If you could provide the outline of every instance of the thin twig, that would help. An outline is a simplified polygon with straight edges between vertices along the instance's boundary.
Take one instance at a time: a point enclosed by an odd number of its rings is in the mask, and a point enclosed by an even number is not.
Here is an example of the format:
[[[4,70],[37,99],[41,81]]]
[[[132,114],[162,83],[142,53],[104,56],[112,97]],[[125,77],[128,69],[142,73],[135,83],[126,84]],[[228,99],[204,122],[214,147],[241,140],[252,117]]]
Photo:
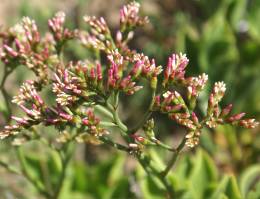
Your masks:
[[[184,147],[186,142],[186,138],[184,137],[183,139],[176,149],[171,158],[164,171],[160,173],[162,174],[160,175],[164,178],[166,177],[170,170],[172,168],[176,161],[179,155],[179,154]]]
[[[153,89],[152,92],[152,99],[149,105],[148,109],[144,115],[142,120],[132,129],[128,130],[127,134],[128,132],[128,134],[132,134],[136,133],[139,129],[143,127],[144,123],[148,120],[152,113],[152,109],[154,104],[155,99],[156,89]]]
[[[10,122],[11,116],[10,118],[11,114],[11,107],[9,103],[9,96],[5,88],[5,83],[7,79],[7,77],[11,74],[13,70],[11,68],[9,71],[7,66],[5,66],[4,69],[4,74],[2,80],[0,84],[0,89],[4,98],[4,102],[5,102],[7,110],[6,115],[7,113],[6,118],[7,123]]]
[[[139,162],[147,173],[148,175],[152,176],[156,176],[161,182],[164,186],[166,190],[169,197],[169,198],[173,198],[174,196],[174,192],[172,188],[169,184],[166,178],[163,177],[158,169],[151,165],[150,162],[151,161],[150,157],[146,156],[143,154],[138,156],[138,160]],[[127,135],[128,130],[127,125],[126,127],[120,119],[115,108],[110,104],[107,103],[108,107],[108,109],[112,112],[114,116],[115,124],[117,124],[122,132],[123,137],[125,140],[125,141],[129,143],[130,140],[128,134]],[[112,143],[111,143],[109,144],[114,144]]]
[[[22,175],[21,172],[20,172],[12,167],[7,163],[0,160],[0,166],[4,167],[5,169],[11,173],[18,175]]]
[[[119,150],[126,151],[124,152],[129,152],[129,148],[121,144],[117,143],[116,143],[109,138],[107,137],[101,137],[100,140],[104,142],[104,143],[109,145]]]

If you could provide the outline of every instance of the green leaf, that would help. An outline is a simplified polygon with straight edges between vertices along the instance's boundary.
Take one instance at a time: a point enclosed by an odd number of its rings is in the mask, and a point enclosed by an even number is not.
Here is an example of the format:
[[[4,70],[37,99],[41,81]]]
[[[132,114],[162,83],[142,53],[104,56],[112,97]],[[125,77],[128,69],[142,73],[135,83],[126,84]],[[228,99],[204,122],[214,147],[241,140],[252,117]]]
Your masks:
[[[187,189],[189,180],[189,177],[192,169],[192,165],[191,158],[187,155],[183,155],[185,156],[180,157],[178,161],[177,160],[177,164],[176,168],[173,168],[173,170],[169,172],[169,178],[174,186],[175,191]]]
[[[118,182],[113,185],[114,186],[108,188],[106,193],[103,198],[105,199],[122,198],[129,198],[133,199],[135,198],[135,194],[131,192],[130,186],[131,186],[128,180],[127,176],[121,176],[121,177],[118,181]],[[129,175],[128,176],[129,178]]]
[[[256,182],[260,177],[260,165],[254,165],[244,171],[241,176],[240,179],[239,183],[241,192],[243,197],[246,198],[247,195],[252,188]]]
[[[227,184],[226,195],[230,198],[236,199],[240,199],[242,198],[239,189],[236,179],[234,176],[231,176],[229,180],[229,183]]]
[[[256,184],[255,189],[255,190],[250,191],[247,196],[248,199],[259,199],[260,197],[260,181]]]
[[[57,183],[59,176],[61,172],[61,162],[59,158],[59,155],[54,151],[46,150],[45,153],[40,156],[38,155],[40,154],[30,153],[24,153],[25,163],[29,173],[31,174],[34,179],[40,180],[41,183],[50,188]]]
[[[148,176],[145,172],[143,168],[139,165],[138,164],[136,172],[137,178],[138,183],[139,183],[142,194],[142,197],[140,198],[146,198],[161,199],[165,198],[166,193],[165,192],[164,188],[160,182],[158,182],[158,179],[153,176]]]
[[[124,169],[125,157],[122,155],[118,155],[115,157],[117,157],[114,161],[113,165],[109,173],[108,180],[108,184],[112,186],[124,176]]]
[[[233,0],[231,4],[231,9],[229,10],[230,16],[230,20],[234,29],[237,29],[240,21],[243,20],[244,16],[244,14],[246,11],[246,7],[247,1],[243,0]]]
[[[212,199],[218,199],[223,198],[223,193],[227,198],[238,199],[242,199],[242,197],[237,184],[236,178],[233,176],[224,176],[219,185],[213,194],[211,198]]]
[[[203,197],[207,189],[213,184],[217,182],[217,169],[213,161],[205,151],[199,150],[197,153],[196,157],[194,159],[194,167],[192,171],[191,175],[189,179],[190,183],[190,188],[194,198],[205,198]]]
[[[81,192],[85,192],[88,186],[88,184],[91,179],[88,178],[87,173],[87,169],[88,169],[87,165],[84,164],[79,162],[75,162],[73,165],[73,172],[74,170],[73,177],[72,190]]]
[[[260,16],[260,2],[257,0],[253,0],[249,5],[248,10],[247,19],[249,23],[249,33],[256,41],[260,42],[259,36],[260,34],[260,21],[258,20]]]

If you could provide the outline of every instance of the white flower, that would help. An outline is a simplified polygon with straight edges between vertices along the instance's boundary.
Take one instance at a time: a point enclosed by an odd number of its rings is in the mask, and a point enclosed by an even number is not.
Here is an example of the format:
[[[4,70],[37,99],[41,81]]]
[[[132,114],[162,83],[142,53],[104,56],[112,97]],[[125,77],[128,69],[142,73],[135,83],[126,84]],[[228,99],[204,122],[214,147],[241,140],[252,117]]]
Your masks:
[[[215,94],[218,94],[223,93],[224,94],[226,90],[226,86],[224,82],[222,81],[220,82],[216,82],[214,86],[214,89],[213,90]]]

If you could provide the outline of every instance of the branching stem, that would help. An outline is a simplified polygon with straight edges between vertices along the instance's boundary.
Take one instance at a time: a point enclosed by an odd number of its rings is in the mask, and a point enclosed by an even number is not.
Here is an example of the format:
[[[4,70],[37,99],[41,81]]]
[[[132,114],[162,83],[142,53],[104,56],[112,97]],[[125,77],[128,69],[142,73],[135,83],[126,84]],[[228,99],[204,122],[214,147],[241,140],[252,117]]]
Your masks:
[[[161,171],[161,175],[164,179],[165,178],[175,163],[181,151],[185,146],[186,140],[186,138],[183,138],[183,139],[176,149],[171,158],[164,171],[162,173]]]
[[[147,120],[148,120],[152,113],[152,109],[154,104],[156,91],[156,88],[152,90],[152,98],[151,96],[152,100],[151,101],[148,109],[144,115],[142,120],[135,126],[137,127],[135,127],[127,132],[129,134],[133,134],[137,132],[141,127],[142,129],[142,127]]]
[[[7,92],[5,88],[5,83],[7,79],[8,76],[12,73],[13,69],[9,69],[6,65],[4,68],[4,72],[2,80],[0,84],[0,89],[4,98],[4,101],[7,109],[6,114],[6,119],[7,123],[9,123],[11,118],[10,115],[11,117],[11,107],[9,103],[9,97]]]
[[[148,175],[152,176],[156,176],[161,182],[164,186],[167,192],[168,198],[174,198],[174,192],[172,188],[169,184],[166,178],[164,178],[161,174],[160,170],[154,166],[150,164],[152,160],[151,159],[151,158],[143,154],[142,154],[138,156],[138,160],[139,162],[147,173]],[[124,138],[127,143],[130,141],[128,133],[128,129],[123,123],[120,119],[117,113],[116,106],[113,107],[111,104],[107,104],[109,109],[112,113],[114,115],[114,119],[115,125],[116,123],[121,131],[122,131],[123,135]],[[122,149],[126,151],[130,151],[123,147]],[[109,144],[111,145],[115,143],[111,142],[107,144]],[[120,145],[120,149],[121,147],[123,145]]]

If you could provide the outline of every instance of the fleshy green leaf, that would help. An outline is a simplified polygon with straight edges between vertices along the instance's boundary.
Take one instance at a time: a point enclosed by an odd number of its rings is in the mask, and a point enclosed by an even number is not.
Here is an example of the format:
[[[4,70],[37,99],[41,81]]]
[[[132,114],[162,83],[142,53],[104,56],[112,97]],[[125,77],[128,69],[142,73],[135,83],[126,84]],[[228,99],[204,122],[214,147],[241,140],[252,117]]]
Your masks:
[[[247,195],[250,190],[254,185],[254,182],[255,184],[258,178],[259,180],[260,176],[260,167],[259,165],[256,165],[252,166],[242,173],[241,177],[240,178],[240,183],[239,183],[241,191],[243,197],[246,198]]]
[[[218,199],[223,198],[223,193],[227,198],[238,199],[242,199],[241,192],[240,194],[239,188],[237,184],[236,178],[233,176],[224,176],[219,185],[212,196],[211,199]]]
[[[216,183],[217,179],[217,169],[214,164],[214,163],[207,153],[200,150],[194,159],[194,167],[191,174],[190,179],[189,177],[190,183],[190,188],[194,198],[203,198],[204,195],[206,191],[212,184]]]

